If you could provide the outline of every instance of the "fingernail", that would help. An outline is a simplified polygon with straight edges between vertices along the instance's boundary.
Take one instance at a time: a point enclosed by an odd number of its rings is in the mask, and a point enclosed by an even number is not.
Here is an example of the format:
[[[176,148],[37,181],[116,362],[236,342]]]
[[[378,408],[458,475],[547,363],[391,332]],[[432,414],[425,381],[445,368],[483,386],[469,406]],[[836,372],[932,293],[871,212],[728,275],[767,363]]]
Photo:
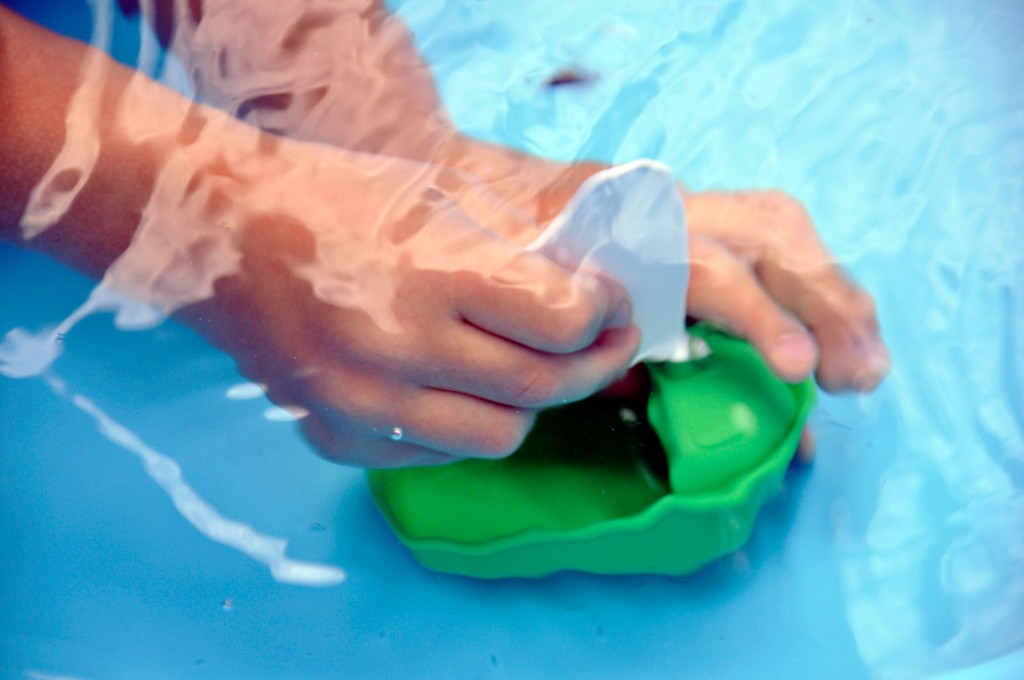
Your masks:
[[[795,331],[789,331],[777,337],[774,343],[774,357],[787,363],[813,363],[816,355],[816,347],[806,333]]]
[[[888,351],[883,341],[877,336],[855,346],[855,350],[860,363],[860,367],[853,379],[853,387],[861,392],[870,392],[876,388],[891,368],[891,359]]]

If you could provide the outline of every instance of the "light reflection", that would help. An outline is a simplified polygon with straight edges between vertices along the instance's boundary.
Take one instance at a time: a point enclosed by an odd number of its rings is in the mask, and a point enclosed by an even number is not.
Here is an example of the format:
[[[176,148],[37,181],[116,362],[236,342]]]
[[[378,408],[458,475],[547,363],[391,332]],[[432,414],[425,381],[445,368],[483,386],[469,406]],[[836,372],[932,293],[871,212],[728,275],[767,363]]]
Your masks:
[[[99,432],[111,442],[139,458],[147,474],[168,496],[181,516],[197,530],[211,540],[234,549],[267,566],[273,578],[282,583],[315,587],[333,586],[342,583],[347,577],[345,571],[333,565],[295,560],[286,556],[287,540],[260,533],[245,523],[225,517],[204,499],[185,481],[180,467],[175,460],[149,447],[134,433],[113,419],[88,398],[80,394],[66,393],[64,385],[58,380],[50,378],[45,381],[57,395],[64,397],[95,421]]]

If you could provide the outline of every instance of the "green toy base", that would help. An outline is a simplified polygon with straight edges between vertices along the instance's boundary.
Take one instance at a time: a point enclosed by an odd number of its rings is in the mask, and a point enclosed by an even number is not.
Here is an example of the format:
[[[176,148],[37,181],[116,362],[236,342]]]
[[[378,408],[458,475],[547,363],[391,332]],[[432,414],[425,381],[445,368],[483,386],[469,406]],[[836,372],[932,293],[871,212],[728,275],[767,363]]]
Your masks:
[[[712,356],[689,364],[650,366],[654,386],[648,403],[596,398],[543,413],[518,452],[504,460],[468,460],[446,466],[369,471],[368,478],[373,496],[397,536],[426,568],[482,578],[535,577],[567,569],[609,574],[628,573],[687,574],[746,543],[762,503],[777,492],[816,394],[812,382],[789,385],[775,378],[749,344],[702,326],[691,331],[707,340]]]

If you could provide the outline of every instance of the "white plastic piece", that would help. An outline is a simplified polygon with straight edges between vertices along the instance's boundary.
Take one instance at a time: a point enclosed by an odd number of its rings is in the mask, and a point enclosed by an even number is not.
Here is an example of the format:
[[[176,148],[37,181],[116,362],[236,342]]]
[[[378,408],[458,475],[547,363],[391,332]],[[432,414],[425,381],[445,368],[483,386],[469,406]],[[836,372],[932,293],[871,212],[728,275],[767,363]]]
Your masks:
[[[693,357],[685,327],[685,304],[689,273],[689,252],[684,207],[669,168],[655,161],[639,160],[597,173],[584,182],[565,208],[542,235],[528,247],[570,270],[599,273],[616,281],[626,289],[633,304],[633,320],[642,333],[641,344],[633,363],[644,361],[683,361]]]

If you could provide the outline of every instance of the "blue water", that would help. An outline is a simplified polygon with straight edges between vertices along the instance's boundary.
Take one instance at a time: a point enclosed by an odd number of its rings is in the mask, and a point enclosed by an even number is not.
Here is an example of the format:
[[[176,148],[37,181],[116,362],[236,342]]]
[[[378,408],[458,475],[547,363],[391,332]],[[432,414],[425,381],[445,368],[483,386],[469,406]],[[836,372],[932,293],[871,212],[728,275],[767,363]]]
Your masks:
[[[673,2],[581,3],[411,0],[400,7],[435,69],[446,101],[460,127],[478,136],[557,158],[657,158],[694,189],[781,186],[805,202],[832,251],[875,296],[894,361],[892,377],[871,397],[824,397],[813,418],[820,445],[817,464],[792,474],[781,497],[766,507],[748,547],[689,578],[562,576],[535,581],[480,582],[426,572],[397,544],[374,509],[360,473],[319,460],[264,398],[247,396],[230,361],[172,322],[143,332],[118,332],[107,315],[90,316],[68,333],[50,379],[0,377],[0,546],[0,674],[5,677],[154,678],[208,677],[623,678],[1024,678],[1024,86],[1018,65],[1024,50],[1024,6],[1017,2]],[[287,556],[344,568],[348,580],[328,589],[279,584],[264,564],[207,537],[184,518],[126,441],[98,431],[97,420],[126,427],[144,449],[178,462],[185,482],[219,514],[288,541]],[[93,283],[38,256],[0,247],[0,331],[39,332],[64,320],[88,296]],[[568,66],[596,76],[591,85],[546,91],[541,81]]]

